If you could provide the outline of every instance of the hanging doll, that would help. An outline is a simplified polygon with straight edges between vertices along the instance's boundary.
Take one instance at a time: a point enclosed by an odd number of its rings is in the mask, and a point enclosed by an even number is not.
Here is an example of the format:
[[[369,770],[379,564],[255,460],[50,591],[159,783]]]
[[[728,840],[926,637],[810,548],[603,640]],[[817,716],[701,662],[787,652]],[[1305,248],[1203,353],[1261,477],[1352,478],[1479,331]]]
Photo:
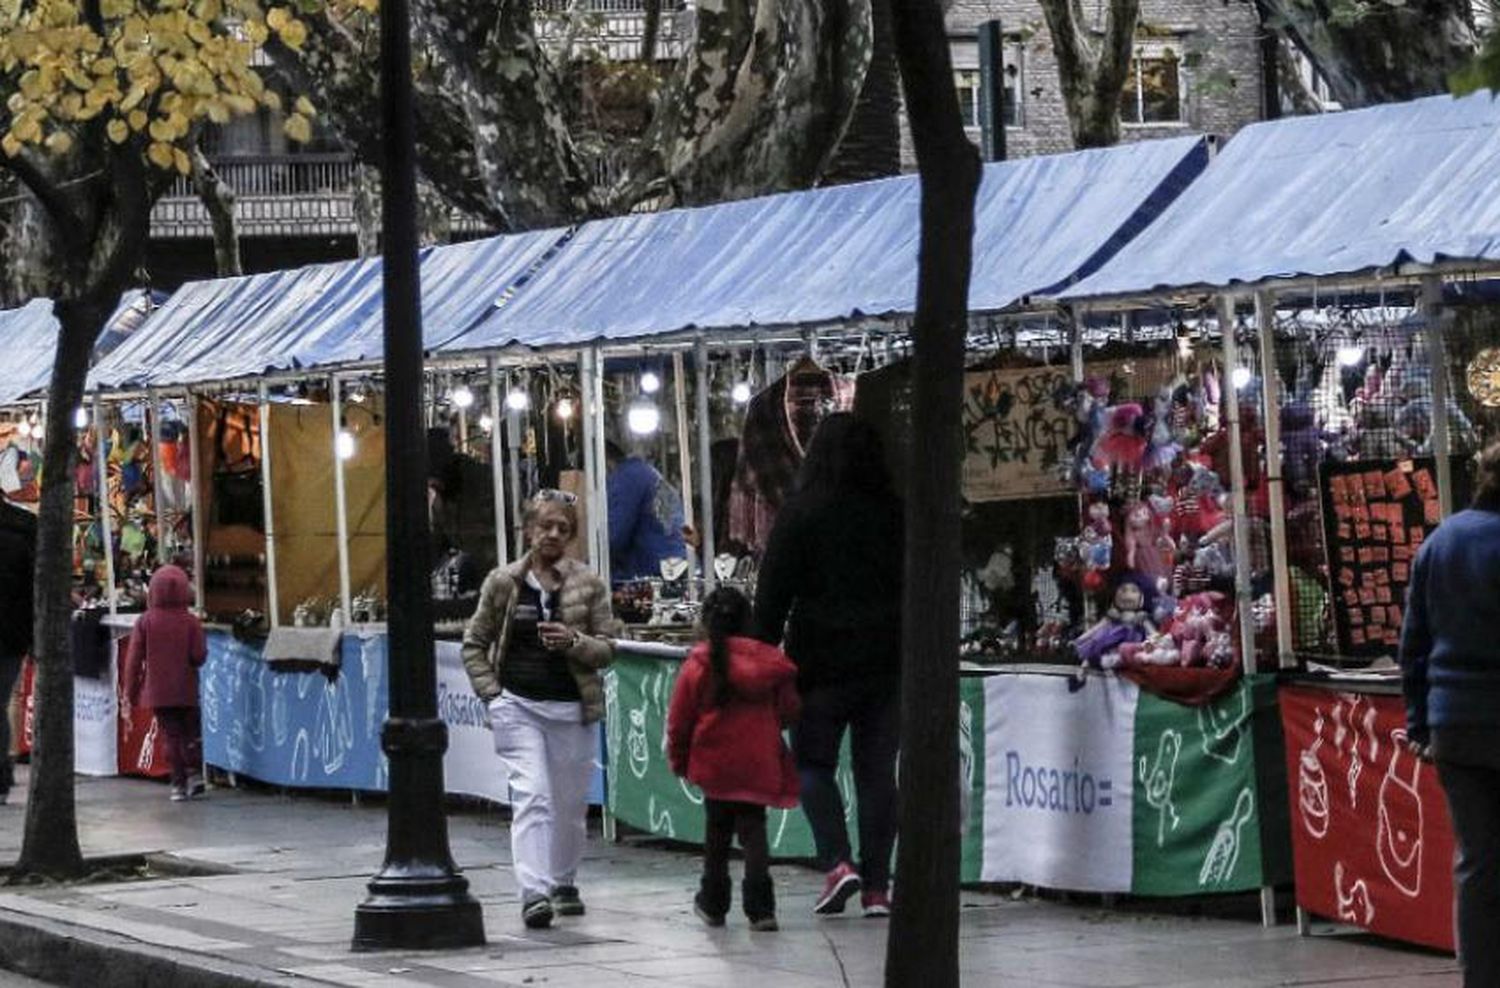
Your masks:
[[[1155,633],[1156,629],[1150,618],[1147,603],[1147,590],[1137,581],[1126,577],[1115,590],[1112,605],[1103,618],[1074,642],[1075,653],[1084,665],[1099,668],[1115,668],[1121,664],[1121,646],[1131,643],[1140,643]]]
[[[1221,668],[1234,664],[1234,652],[1230,631],[1231,625],[1227,613],[1228,597],[1218,592],[1203,592],[1186,597],[1179,602],[1179,609],[1168,630],[1176,644],[1181,665],[1188,667],[1206,666]]]
[[[1170,467],[1182,450],[1182,446],[1176,441],[1173,428],[1173,387],[1165,384],[1158,392],[1152,403],[1149,440],[1145,461],[1146,469],[1165,469]]]
[[[1124,513],[1124,529],[1123,544],[1126,569],[1133,573],[1139,573],[1159,589],[1162,582],[1170,575],[1173,544],[1164,527],[1170,521],[1161,517],[1147,501],[1136,501],[1125,506]]]
[[[1222,524],[1226,517],[1222,506],[1223,488],[1219,475],[1212,470],[1199,464],[1192,464],[1180,486],[1172,517],[1172,532],[1191,539],[1199,539]]]
[[[1078,424],[1078,431],[1072,442],[1074,480],[1082,487],[1087,488],[1089,475],[1094,472],[1092,465],[1095,444],[1104,431],[1105,423],[1105,410],[1109,394],[1109,385],[1107,380],[1097,377],[1090,377],[1075,389],[1073,398],[1075,418]]]
[[[1125,403],[1108,409],[1105,421],[1105,431],[1095,444],[1093,462],[1096,467],[1139,472],[1144,468],[1149,444],[1145,428],[1146,420],[1145,412],[1138,403]]]
[[[1105,577],[1113,564],[1113,551],[1114,533],[1108,502],[1096,501],[1089,506],[1087,524],[1080,538],[1080,549],[1084,570],[1082,585],[1086,593],[1097,593],[1105,587]]]

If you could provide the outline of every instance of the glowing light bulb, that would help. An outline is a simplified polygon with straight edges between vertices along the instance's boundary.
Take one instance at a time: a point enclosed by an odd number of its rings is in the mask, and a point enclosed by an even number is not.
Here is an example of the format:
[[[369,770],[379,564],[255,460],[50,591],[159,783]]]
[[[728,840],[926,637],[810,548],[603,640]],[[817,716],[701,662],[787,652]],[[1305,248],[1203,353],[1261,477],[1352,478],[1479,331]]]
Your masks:
[[[647,436],[655,433],[660,428],[660,412],[655,404],[647,402],[640,402],[631,406],[627,413],[627,424],[631,433],[638,436]]]
[[[1232,376],[1233,386],[1237,389],[1242,389],[1250,384],[1253,376],[1251,370],[1245,367],[1239,367],[1234,369]]]
[[[646,394],[655,394],[661,389],[661,381],[658,375],[651,371],[647,371],[641,375],[640,382],[641,391]]]
[[[366,399],[365,393],[361,390],[356,389],[349,392],[348,399],[351,403],[358,404],[363,404]]]
[[[574,401],[570,398],[562,398],[557,401],[556,406],[556,413],[559,418],[565,421],[572,419],[576,411]]]
[[[752,394],[750,385],[745,382],[739,382],[734,385],[731,391],[731,396],[733,403],[741,405],[746,404],[751,400]]]
[[[43,440],[45,436],[44,423],[38,422],[32,426],[31,431],[32,438],[39,442]]]
[[[19,425],[17,429],[18,434],[23,438],[30,438],[33,434],[33,428],[30,422],[26,421],[22,421]]]
[[[493,429],[494,423],[494,419],[488,414],[482,414],[479,419],[479,425],[482,431],[489,432]]]
[[[473,406],[475,399],[473,392],[465,386],[461,386],[452,392],[451,399],[454,406],[462,410],[465,410]]]
[[[1340,366],[1347,367],[1354,367],[1358,365],[1364,360],[1365,352],[1362,347],[1351,345],[1339,346],[1337,353],[1337,360]]]
[[[89,413],[85,408],[79,407],[75,412],[73,421],[76,429],[82,430],[87,428],[89,423]]]
[[[506,399],[506,404],[509,409],[517,412],[524,411],[530,407],[530,400],[528,395],[525,391],[517,389],[509,392]]]
[[[355,438],[350,432],[341,430],[337,435],[335,444],[337,457],[341,460],[350,460],[356,453],[356,443]]]

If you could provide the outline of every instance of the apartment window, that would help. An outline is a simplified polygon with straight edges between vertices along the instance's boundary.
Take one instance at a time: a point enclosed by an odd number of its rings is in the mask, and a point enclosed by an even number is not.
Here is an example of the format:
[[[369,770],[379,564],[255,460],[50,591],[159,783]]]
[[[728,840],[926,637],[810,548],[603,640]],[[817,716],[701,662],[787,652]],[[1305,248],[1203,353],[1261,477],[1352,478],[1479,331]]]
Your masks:
[[[1123,123],[1140,125],[1184,122],[1185,117],[1185,81],[1180,56],[1174,47],[1166,45],[1142,45],[1137,47],[1122,95],[1121,118]]]
[[[1018,127],[1022,125],[1022,102],[1023,98],[1020,43],[1007,43],[1004,55],[1004,65],[1002,81],[1005,102],[1004,121],[1007,127]],[[955,81],[964,125],[967,129],[976,130],[980,129],[980,108],[981,74],[977,68],[960,68],[955,71]]]

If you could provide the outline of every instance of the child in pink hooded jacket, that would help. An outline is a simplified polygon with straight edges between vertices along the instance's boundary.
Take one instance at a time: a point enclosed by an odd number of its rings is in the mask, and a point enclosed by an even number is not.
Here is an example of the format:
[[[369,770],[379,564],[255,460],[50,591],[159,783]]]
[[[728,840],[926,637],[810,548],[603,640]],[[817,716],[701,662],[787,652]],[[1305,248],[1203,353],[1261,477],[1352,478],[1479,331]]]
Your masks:
[[[186,572],[169,564],[158,569],[150,581],[147,612],[137,620],[132,633],[127,660],[130,704],[151,707],[163,733],[171,776],[171,800],[181,801],[201,790],[201,782],[196,780],[199,696],[197,671],[207,658],[206,637],[201,623],[188,609],[194,598]]]

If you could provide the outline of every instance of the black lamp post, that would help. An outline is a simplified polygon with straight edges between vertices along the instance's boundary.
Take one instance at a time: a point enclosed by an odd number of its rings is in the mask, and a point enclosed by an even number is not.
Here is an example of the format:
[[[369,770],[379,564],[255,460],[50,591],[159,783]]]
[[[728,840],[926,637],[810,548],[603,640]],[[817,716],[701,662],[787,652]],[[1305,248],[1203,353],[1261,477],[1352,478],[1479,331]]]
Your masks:
[[[444,807],[443,756],[447,746],[447,727],[437,715],[426,483],[426,446],[421,417],[423,352],[416,228],[415,144],[408,0],[381,0],[381,95],[384,148],[382,176],[384,351],[386,385],[387,570],[389,593],[389,714],[382,731],[382,746],[389,759],[388,836],[384,865],[369,884],[369,898],[356,909],[354,950],[451,948],[482,945],[485,939],[481,909],[451,858]]]

